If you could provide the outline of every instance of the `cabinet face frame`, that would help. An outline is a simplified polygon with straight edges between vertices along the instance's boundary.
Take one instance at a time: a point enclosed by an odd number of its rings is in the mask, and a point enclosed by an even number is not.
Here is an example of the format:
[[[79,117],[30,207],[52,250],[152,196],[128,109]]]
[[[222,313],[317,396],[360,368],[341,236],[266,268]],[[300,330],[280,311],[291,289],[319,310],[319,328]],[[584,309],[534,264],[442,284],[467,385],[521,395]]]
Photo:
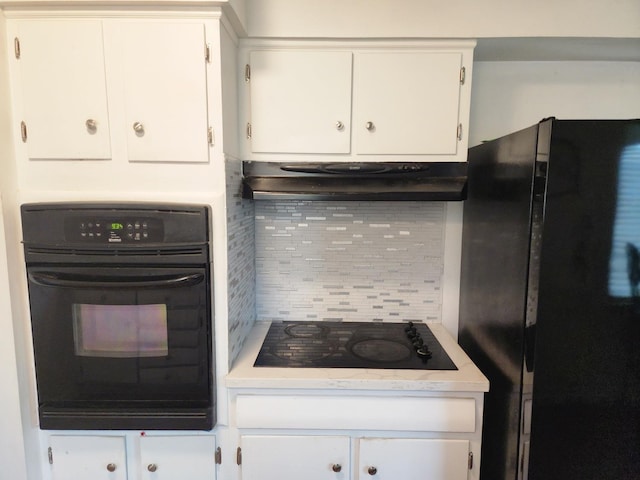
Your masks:
[[[330,162],[351,161],[466,161],[471,90],[473,51],[476,42],[472,40],[451,41],[447,40],[417,40],[413,41],[373,40],[368,41],[362,40],[327,41],[315,40],[257,40],[247,39],[240,42],[238,63],[239,69],[238,78],[245,79],[245,65],[250,65],[251,52],[266,50],[289,51],[351,52],[353,56],[351,122],[344,125],[350,128],[350,145],[349,152],[332,154],[320,151],[285,152],[290,149],[285,141],[273,148],[281,153],[265,152],[266,148],[258,147],[258,151],[254,151],[251,138],[253,135],[251,85],[243,79],[240,88],[240,113],[239,130],[247,134],[239,140],[242,159],[260,161],[326,161]],[[459,120],[451,125],[448,144],[444,145],[440,141],[434,152],[416,154],[415,143],[397,152],[389,153],[393,148],[383,143],[381,148],[360,143],[356,131],[362,120],[358,112],[359,93],[356,85],[359,80],[358,67],[361,56],[384,53],[433,54],[439,53],[457,55],[464,70],[460,68],[451,88],[459,90],[457,110],[453,107],[448,115],[449,122],[455,116]],[[407,134],[419,143],[423,135],[416,135],[414,129]],[[397,120],[389,118],[390,123],[395,129]],[[420,131],[420,121],[411,123]],[[438,102],[432,95],[428,102]],[[434,134],[436,138],[440,135],[439,131]],[[395,134],[391,134],[388,138],[393,139]]]

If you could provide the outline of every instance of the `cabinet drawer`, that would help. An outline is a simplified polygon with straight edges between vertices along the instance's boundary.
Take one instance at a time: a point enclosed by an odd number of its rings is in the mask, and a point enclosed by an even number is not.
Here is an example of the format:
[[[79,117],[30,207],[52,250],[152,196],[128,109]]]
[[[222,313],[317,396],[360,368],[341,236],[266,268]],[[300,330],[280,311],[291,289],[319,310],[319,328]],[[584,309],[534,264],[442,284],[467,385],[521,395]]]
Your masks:
[[[238,428],[318,429],[412,431],[419,431],[471,433],[476,430],[476,407],[474,398],[432,397],[384,397],[276,395],[239,395],[236,400],[236,416]]]

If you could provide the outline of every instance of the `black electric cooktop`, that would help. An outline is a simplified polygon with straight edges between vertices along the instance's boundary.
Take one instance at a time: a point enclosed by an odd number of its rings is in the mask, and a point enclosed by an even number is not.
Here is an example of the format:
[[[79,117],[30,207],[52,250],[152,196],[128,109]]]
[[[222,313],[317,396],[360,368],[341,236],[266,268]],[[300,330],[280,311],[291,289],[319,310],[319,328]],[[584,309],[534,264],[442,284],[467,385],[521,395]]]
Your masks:
[[[426,324],[409,322],[405,323],[329,322],[276,322],[271,325],[255,362],[254,367],[348,368],[453,370],[457,368]]]

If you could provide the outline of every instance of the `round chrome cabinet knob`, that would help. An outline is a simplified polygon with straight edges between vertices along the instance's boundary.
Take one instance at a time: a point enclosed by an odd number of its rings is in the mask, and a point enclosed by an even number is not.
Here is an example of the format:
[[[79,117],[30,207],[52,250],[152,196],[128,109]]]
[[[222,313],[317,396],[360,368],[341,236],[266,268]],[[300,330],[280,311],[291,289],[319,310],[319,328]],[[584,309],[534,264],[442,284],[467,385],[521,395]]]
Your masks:
[[[140,122],[135,122],[133,125],[133,131],[134,129],[136,135],[142,137],[145,133],[144,125]]]
[[[377,473],[377,468],[373,466],[370,466],[367,471],[368,474],[372,476],[376,475]]]
[[[147,470],[152,473],[157,471],[157,467],[158,468],[156,464],[152,463],[147,466]]]
[[[332,471],[337,473],[342,471],[342,466],[339,464],[334,464],[332,467]]]
[[[89,134],[94,134],[97,132],[97,122],[93,119],[87,119],[85,123],[86,128]]]
[[[115,472],[116,468],[117,468],[116,464],[112,463],[109,463],[106,467],[107,471],[111,472]]]

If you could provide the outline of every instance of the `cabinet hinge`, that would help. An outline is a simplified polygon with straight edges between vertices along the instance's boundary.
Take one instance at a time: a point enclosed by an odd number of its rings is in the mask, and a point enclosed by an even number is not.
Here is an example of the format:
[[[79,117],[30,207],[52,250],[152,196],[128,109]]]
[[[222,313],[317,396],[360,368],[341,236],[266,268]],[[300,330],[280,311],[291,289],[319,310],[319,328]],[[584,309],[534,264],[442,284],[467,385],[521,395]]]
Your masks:
[[[469,452],[468,457],[468,469],[471,470],[473,469],[473,452]]]
[[[207,140],[209,145],[212,146],[214,145],[215,141],[213,129],[212,127],[209,127],[207,133]]]
[[[20,59],[21,55],[20,41],[18,37],[15,37],[14,40],[14,52],[16,59]]]
[[[252,128],[251,123],[247,123],[246,128],[246,137],[247,139],[251,139],[252,137]]]
[[[242,452],[241,447],[239,447],[237,448],[236,457],[236,461],[237,465],[242,465]]]
[[[217,447],[215,454],[215,463],[218,465],[222,464],[222,454],[221,447]]]
[[[208,63],[212,62],[211,61],[211,47],[209,43],[205,44],[205,61]]]
[[[250,82],[251,76],[251,68],[249,64],[246,64],[245,67],[245,82],[248,83]]]
[[[460,84],[463,85],[465,84],[466,76],[466,69],[463,65],[460,70]]]
[[[25,122],[23,121],[22,120],[20,126],[21,136],[23,143],[26,143],[27,139],[27,127]]]
[[[456,132],[457,138],[458,140],[462,140],[463,134],[463,128],[461,123],[460,123],[457,128],[457,134]]]
[[[53,464],[53,455],[52,448],[50,447],[48,447],[48,460],[49,464]]]

